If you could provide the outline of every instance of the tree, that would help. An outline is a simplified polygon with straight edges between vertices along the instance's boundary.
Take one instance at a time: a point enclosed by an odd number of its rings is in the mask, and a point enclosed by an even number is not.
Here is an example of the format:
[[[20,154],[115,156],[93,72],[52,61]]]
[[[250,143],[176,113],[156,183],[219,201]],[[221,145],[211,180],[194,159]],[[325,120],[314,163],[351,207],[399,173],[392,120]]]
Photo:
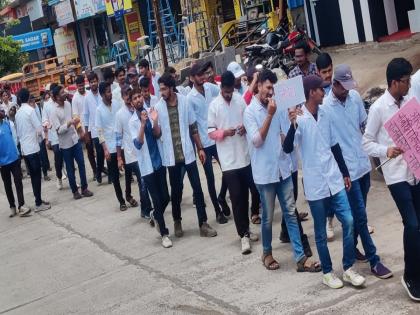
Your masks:
[[[0,75],[1,77],[14,72],[19,72],[23,64],[27,62],[28,58],[27,54],[22,52],[21,49],[20,43],[14,40],[10,35],[6,37],[0,37]]]

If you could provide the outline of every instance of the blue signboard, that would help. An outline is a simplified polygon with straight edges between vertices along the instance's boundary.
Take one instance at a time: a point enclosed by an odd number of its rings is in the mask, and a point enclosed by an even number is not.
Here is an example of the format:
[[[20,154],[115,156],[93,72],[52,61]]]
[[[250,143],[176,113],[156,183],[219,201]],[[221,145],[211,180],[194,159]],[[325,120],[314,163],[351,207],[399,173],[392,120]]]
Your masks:
[[[51,30],[48,28],[39,30],[19,35],[13,36],[13,39],[21,43],[21,50],[25,52],[51,46],[53,45]]]

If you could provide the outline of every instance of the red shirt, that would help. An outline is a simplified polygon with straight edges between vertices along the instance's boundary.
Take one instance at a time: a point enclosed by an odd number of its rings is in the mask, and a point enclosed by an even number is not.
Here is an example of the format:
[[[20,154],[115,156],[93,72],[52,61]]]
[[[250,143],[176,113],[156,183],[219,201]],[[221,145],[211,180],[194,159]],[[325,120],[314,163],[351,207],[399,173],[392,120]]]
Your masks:
[[[249,105],[251,102],[253,95],[253,94],[248,88],[247,91],[243,94],[243,98],[244,98],[246,104]]]

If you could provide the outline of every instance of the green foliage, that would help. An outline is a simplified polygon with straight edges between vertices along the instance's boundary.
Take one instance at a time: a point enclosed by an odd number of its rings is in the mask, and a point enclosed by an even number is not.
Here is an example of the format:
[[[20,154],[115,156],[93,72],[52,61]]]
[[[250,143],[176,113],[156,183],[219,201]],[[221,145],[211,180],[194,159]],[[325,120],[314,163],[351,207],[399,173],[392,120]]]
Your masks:
[[[20,72],[23,64],[27,62],[28,58],[27,54],[21,51],[20,43],[14,40],[10,35],[6,37],[0,37],[0,77],[16,72]]]
[[[12,19],[6,22],[6,27],[4,28],[9,29],[20,24],[22,22],[18,19]]]

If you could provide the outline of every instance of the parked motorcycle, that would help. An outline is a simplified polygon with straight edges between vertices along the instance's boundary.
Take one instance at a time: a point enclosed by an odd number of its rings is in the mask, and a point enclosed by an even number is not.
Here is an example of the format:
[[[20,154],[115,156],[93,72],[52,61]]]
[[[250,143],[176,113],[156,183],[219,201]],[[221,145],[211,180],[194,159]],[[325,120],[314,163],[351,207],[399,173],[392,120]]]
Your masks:
[[[253,66],[260,64],[269,69],[280,68],[287,74],[295,67],[294,52],[295,47],[298,42],[305,41],[314,53],[319,54],[322,52],[321,51],[315,42],[307,35],[305,31],[295,27],[289,33],[288,23],[287,19],[283,19],[279,24],[275,30],[271,31],[267,34],[268,30],[264,29],[260,34],[266,38],[266,43],[262,44],[255,44],[245,47],[246,57],[244,62],[246,66]]]

